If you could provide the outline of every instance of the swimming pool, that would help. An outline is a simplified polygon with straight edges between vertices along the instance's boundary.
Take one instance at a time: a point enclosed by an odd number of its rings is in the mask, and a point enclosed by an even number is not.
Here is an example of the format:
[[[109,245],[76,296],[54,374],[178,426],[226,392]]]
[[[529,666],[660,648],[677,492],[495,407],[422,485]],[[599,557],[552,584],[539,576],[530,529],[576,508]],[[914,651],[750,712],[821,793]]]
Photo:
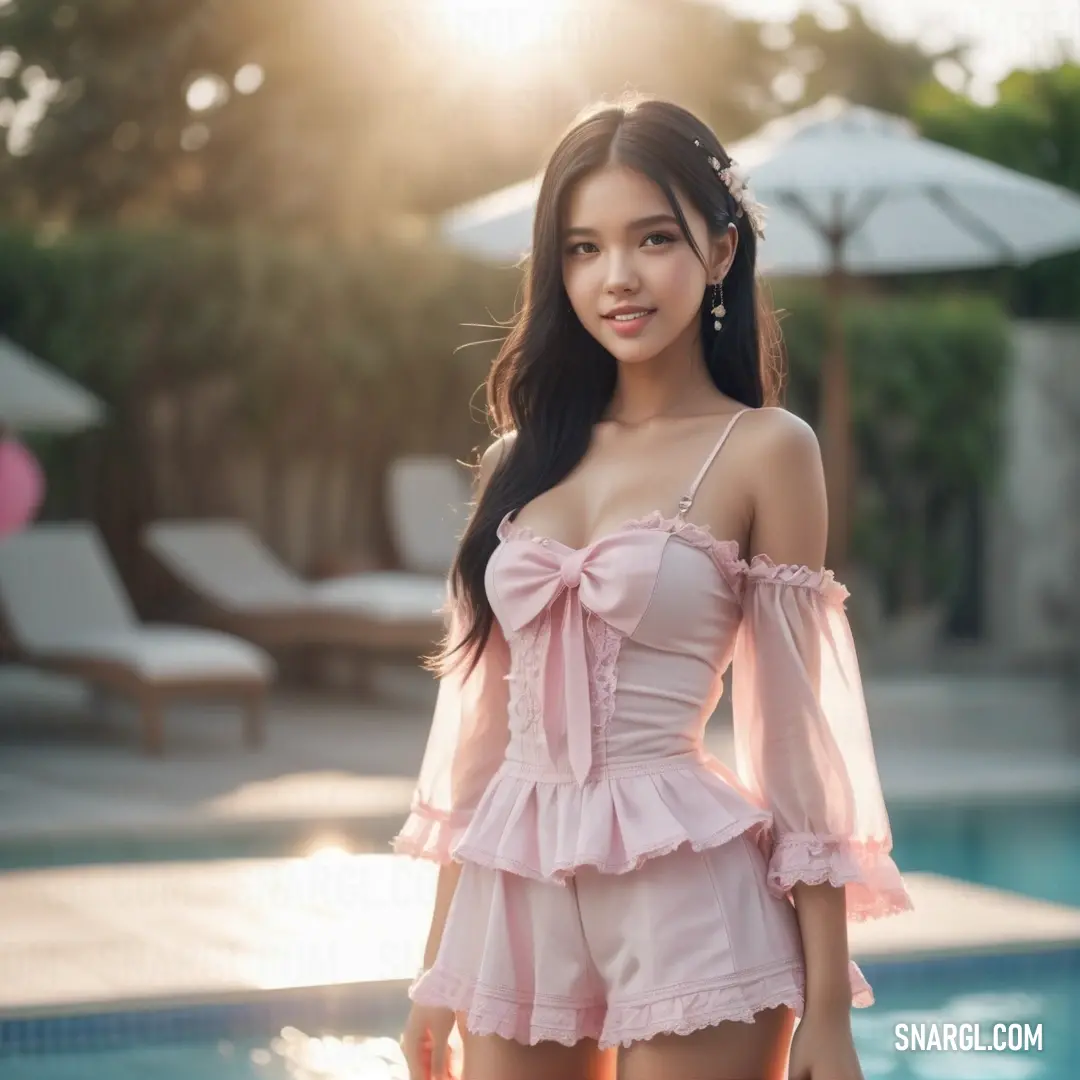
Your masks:
[[[253,1006],[206,1007],[109,1017],[23,1022],[20,1029],[0,1021],[0,1077],[11,1080],[281,1080],[404,1080],[395,1038],[404,1017],[404,987],[396,984],[375,1001],[370,988],[352,1000],[307,994]],[[1055,953],[939,959],[901,964],[865,964],[879,1000],[873,1009],[854,1012],[854,1030],[866,1080],[1075,1080],[1080,1066],[1080,949]],[[979,1022],[986,1031],[996,1022],[1042,1025],[1043,1049],[1019,1053],[947,1052],[897,1052],[894,1025],[935,1022]]]
[[[319,1008],[300,998],[266,1008],[261,1004],[242,1023],[221,1007],[199,1006],[187,1012],[131,1014],[130,1018],[61,1018],[0,1024],[0,1080],[194,1080],[286,1080],[395,1080],[395,1039],[403,1020],[401,988],[377,1009],[369,1000],[350,1010]],[[1072,1080],[1080,1074],[1080,949],[1037,956],[1001,956],[864,966],[879,999],[876,1008],[853,1015],[866,1080]],[[1080,907],[1080,801],[892,807],[897,861],[904,871],[926,870]],[[309,853],[313,847],[330,844],[354,851],[382,851],[397,822],[385,821],[375,829],[301,823],[241,828],[200,837],[128,836],[42,844],[0,845],[0,869],[113,862],[246,858]],[[896,1023],[963,1022],[975,1019],[988,1029],[994,1022],[1042,1023],[1043,1049],[1026,1053],[898,1053],[894,1048]]]
[[[37,869],[68,866],[304,856],[317,848],[334,845],[356,854],[385,852],[403,818],[381,819],[359,825],[354,822],[322,824],[301,821],[222,825],[211,831],[172,834],[152,831],[126,834],[94,834],[79,838],[0,840],[0,870]]]
[[[903,871],[927,871],[995,887],[1054,902],[1080,906],[1080,800],[1034,802],[991,802],[956,805],[899,806],[891,809],[896,861]]]
[[[1080,906],[1080,801],[1046,801],[969,803],[960,805],[891,805],[896,861],[903,871],[927,871],[1009,890],[1041,899]],[[198,836],[163,836],[159,834],[89,837],[78,840],[0,842],[0,869],[136,862],[270,857],[307,854],[315,847],[334,844],[356,853],[384,852],[401,819],[379,819],[359,825],[354,822],[319,824],[299,822],[223,826],[212,834]]]

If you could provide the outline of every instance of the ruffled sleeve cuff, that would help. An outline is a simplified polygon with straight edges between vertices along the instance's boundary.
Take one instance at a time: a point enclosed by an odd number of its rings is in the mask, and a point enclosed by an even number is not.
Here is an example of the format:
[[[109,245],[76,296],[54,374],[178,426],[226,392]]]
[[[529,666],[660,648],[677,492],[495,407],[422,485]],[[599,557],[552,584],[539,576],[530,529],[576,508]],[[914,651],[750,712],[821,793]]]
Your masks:
[[[779,839],[773,849],[768,865],[767,884],[773,895],[788,896],[796,883],[825,884],[845,888],[848,919],[862,921],[900,913],[912,909],[912,902],[886,844],[871,842],[859,842],[847,838],[825,837],[808,834],[788,834]]]
[[[760,556],[750,565],[742,601],[743,615],[733,657],[733,702],[737,772],[749,790],[774,815],[768,887],[777,895],[788,895],[797,882],[845,887],[848,917],[859,921],[908,910],[912,905],[891,855],[891,832],[876,763],[855,645],[844,607],[848,592],[827,570],[776,564]]]
[[[854,961],[849,961],[849,978],[852,994],[852,1005],[856,1008],[865,1008],[873,1005],[875,1001],[872,989],[859,967]]]
[[[509,650],[501,629],[496,621],[474,668],[469,671],[461,654],[439,679],[436,703],[408,818],[390,845],[395,852],[444,864],[451,862],[453,849],[464,833],[485,790],[503,760],[508,737]],[[451,602],[448,644],[455,645],[460,641],[468,620],[461,608]]]
[[[444,865],[453,861],[452,852],[468,826],[471,816],[468,812],[443,812],[424,804],[415,804],[402,828],[390,843],[394,852]]]

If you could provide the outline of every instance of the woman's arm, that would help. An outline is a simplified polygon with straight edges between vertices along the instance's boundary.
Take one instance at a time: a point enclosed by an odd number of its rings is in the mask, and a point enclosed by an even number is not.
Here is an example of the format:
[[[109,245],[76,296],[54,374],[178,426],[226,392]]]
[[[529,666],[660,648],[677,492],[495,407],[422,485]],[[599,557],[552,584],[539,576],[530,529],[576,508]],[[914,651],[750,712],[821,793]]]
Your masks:
[[[426,971],[433,965],[439,949],[449,910],[461,874],[461,864],[456,862],[441,864],[438,871],[435,903],[430,927],[423,956],[423,967]]]
[[[435,903],[423,958],[423,966],[425,970],[432,966],[438,952],[450,907],[461,874],[461,865],[453,861],[441,863],[438,873]],[[505,439],[499,439],[484,452],[480,460],[474,499],[478,503],[486,488],[492,474],[504,451]]]
[[[777,565],[805,566],[813,570],[822,569],[826,553],[828,522],[826,490],[818,442],[812,429],[800,419],[782,410],[770,410],[755,418],[767,422],[759,425],[755,437],[761,469],[756,473],[750,555],[764,555]],[[851,1002],[845,892],[841,885],[796,883],[792,891],[802,936],[806,968],[806,1010],[849,1013]]]
[[[852,990],[849,972],[849,951],[844,888],[827,884],[815,885],[799,882],[793,886],[793,896],[802,938],[806,970],[805,1015],[850,1016]]]

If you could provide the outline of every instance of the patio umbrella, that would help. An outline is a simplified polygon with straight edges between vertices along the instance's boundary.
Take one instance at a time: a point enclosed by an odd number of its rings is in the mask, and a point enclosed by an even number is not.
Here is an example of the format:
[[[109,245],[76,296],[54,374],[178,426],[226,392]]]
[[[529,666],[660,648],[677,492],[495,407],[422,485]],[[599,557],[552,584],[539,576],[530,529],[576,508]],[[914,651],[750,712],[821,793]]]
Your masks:
[[[751,191],[767,207],[768,239],[760,248],[761,271],[776,276],[814,275],[826,277],[828,342],[821,380],[822,447],[830,496],[830,563],[840,568],[847,560],[849,529],[850,424],[848,378],[840,316],[845,279],[852,275],[939,271],[1031,263],[1040,258],[1080,248],[1080,195],[921,137],[910,121],[830,97],[808,109],[771,122],[754,135],[729,147],[731,155],[751,177]],[[531,245],[532,214],[539,185],[535,178],[453,211],[442,220],[442,234],[449,243],[482,257],[499,261],[518,259]]]
[[[830,497],[830,562],[841,567],[847,560],[850,527],[850,471],[851,449],[849,384],[841,321],[842,298],[848,276],[970,269],[1004,265],[1024,265],[1044,257],[1080,248],[1080,195],[919,136],[912,122],[831,97],[808,109],[773,122],[731,149],[732,156],[753,176],[753,189],[770,210],[769,242],[762,246],[762,272],[778,275],[824,275],[826,284],[828,342],[821,375],[822,448]]]
[[[533,220],[541,182],[539,175],[453,208],[441,216],[438,225],[439,233],[451,246],[461,251],[489,261],[514,263],[531,248]]]
[[[0,424],[14,431],[35,431],[65,433],[74,433],[100,423],[104,414],[104,406],[96,397],[79,385],[33,356],[20,346],[6,337],[0,336]]]

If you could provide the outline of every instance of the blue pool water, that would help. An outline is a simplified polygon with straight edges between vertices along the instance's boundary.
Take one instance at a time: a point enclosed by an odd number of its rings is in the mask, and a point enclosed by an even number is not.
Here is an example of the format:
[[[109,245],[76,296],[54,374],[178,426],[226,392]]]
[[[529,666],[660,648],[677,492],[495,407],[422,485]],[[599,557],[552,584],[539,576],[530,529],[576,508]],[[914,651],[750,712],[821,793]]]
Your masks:
[[[306,822],[284,823],[258,823],[248,826],[223,825],[211,835],[162,835],[151,832],[143,835],[89,835],[78,840],[0,840],[0,870],[35,869],[66,866],[302,856],[309,853],[313,845],[328,839],[354,853],[385,852],[400,820],[385,821],[381,820],[363,836],[357,829],[346,826],[319,827]]]
[[[878,999],[874,1009],[854,1012],[854,1026],[866,1080],[1076,1080],[1080,1075],[1080,950],[1055,959],[991,957],[950,964],[866,965]],[[68,1039],[62,1052],[53,1052],[47,1037],[29,1052],[13,1052],[0,1017],[0,1080],[319,1080],[394,1080],[405,1075],[394,1044],[401,1018],[377,1020],[366,1007],[349,1018],[320,1019],[309,1012],[275,1013],[274,1023],[237,1030],[201,1023],[196,1031],[174,1026],[165,1034],[134,1029],[124,1039],[82,1044]],[[1046,802],[891,808],[897,862],[904,871],[930,871],[1080,907],[1080,802]],[[0,868],[173,859],[240,858],[304,853],[315,837],[309,825],[191,839],[87,840],[79,844],[0,846]],[[998,1022],[1042,1025],[1042,1049],[1016,1053],[942,1052],[897,1052],[894,1045],[896,1023],[979,1022],[986,1033]],[[358,836],[338,828],[338,842],[354,851],[386,850],[386,837]]]
[[[1015,803],[981,803],[951,806],[904,806],[890,809],[894,835],[894,855],[902,871],[926,871],[1022,893],[1033,897],[1080,907],[1080,801],[1048,801]]]
[[[1014,958],[1001,967],[994,958],[951,964],[869,966],[865,969],[877,992],[877,1006],[854,1013],[854,1031],[866,1080],[1074,1080],[1080,1073],[1080,951],[1048,963],[1046,958]],[[138,1043],[107,1051],[49,1053],[0,1058],[2,1080],[334,1080],[404,1080],[406,1074],[384,1011],[384,1031],[363,1033],[355,1026],[322,1026],[308,1016],[303,1026],[279,1025],[272,1036],[236,1035],[228,1031],[190,1041]],[[935,1022],[978,1022],[987,1034],[997,1022],[1027,1025],[1033,1034],[1041,1024],[1042,1047],[1024,1052],[897,1052],[894,1026]]]
[[[905,871],[928,871],[1011,890],[1038,898],[1080,906],[1080,800],[890,807],[897,864]],[[77,843],[7,842],[0,844],[0,869],[128,862],[267,857],[305,854],[319,832],[308,823],[240,828],[203,837],[175,837],[145,836],[88,838]],[[333,828],[340,844],[353,852],[384,851],[399,821],[381,819],[365,836],[347,825]]]

